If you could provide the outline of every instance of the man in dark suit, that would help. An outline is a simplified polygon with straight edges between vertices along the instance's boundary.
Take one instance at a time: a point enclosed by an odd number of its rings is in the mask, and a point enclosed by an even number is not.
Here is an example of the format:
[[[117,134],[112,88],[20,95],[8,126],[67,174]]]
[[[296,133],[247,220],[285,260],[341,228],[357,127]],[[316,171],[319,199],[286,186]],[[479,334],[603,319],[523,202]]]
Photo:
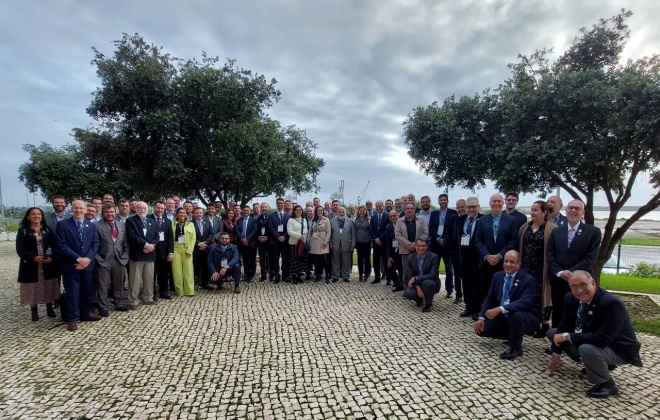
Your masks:
[[[385,238],[387,226],[390,224],[388,215],[384,211],[383,201],[379,200],[375,202],[375,214],[371,218],[369,222],[369,228],[371,237],[373,241],[373,265],[375,278],[370,284],[374,284],[380,283],[381,279],[381,264],[385,267],[387,267],[387,261],[386,238]],[[387,280],[387,285],[391,285],[391,277],[387,271],[384,274]]]
[[[114,221],[116,213],[114,204],[106,203],[102,205],[102,220],[95,223],[98,232],[100,244],[98,252],[95,257],[95,274],[97,297],[101,317],[108,317],[110,305],[108,294],[111,288],[114,301],[115,310],[122,311],[128,310],[126,303],[126,294],[124,288],[124,281],[125,269],[129,259],[129,252],[125,225]]]
[[[514,218],[517,224],[516,233],[521,226],[527,222],[527,217],[522,213],[516,209],[519,199],[519,195],[514,192],[508,192],[506,195],[505,204],[505,208],[506,214]]]
[[[536,294],[536,280],[531,276],[520,270],[521,262],[519,252],[512,250],[505,254],[503,264],[504,271],[496,273],[493,278],[489,292],[484,301],[478,319],[474,325],[474,332],[483,337],[488,337],[509,340],[509,347],[500,355],[500,359],[511,360],[523,355],[522,344],[524,334],[532,334],[540,321],[540,312],[534,301]]]
[[[476,232],[481,220],[482,216],[479,212],[479,203],[478,199],[474,197],[469,197],[466,202],[467,213],[456,220],[454,233],[460,248],[460,267],[465,305],[465,310],[459,315],[462,317],[472,317],[473,320],[477,321],[481,303],[479,260],[479,253],[476,246]]]
[[[244,272],[244,278],[246,282],[250,282],[254,277],[256,273],[256,241],[258,224],[256,219],[250,215],[250,206],[244,205],[242,209],[242,215],[235,224],[235,233],[237,240],[238,250],[243,262]]]
[[[288,269],[287,256],[288,246],[287,223],[290,216],[284,212],[284,200],[281,198],[277,198],[276,203],[277,207],[277,211],[270,214],[268,221],[268,228],[270,244],[270,268],[274,278],[274,283],[279,283],[282,278],[287,279],[288,275]],[[280,257],[282,257],[282,271],[280,275]]]
[[[209,253],[208,262],[208,269],[211,274],[211,281],[218,284],[219,290],[227,278],[231,276],[235,283],[234,292],[237,294],[241,292],[240,288],[241,274],[241,265],[239,253],[237,247],[229,242],[229,236],[227,232],[223,232],[220,237],[220,243],[212,246]]]
[[[566,294],[563,315],[558,327],[549,330],[546,335],[552,344],[553,355],[547,370],[550,374],[561,369],[561,353],[571,345],[577,347],[580,356],[585,368],[588,380],[596,385],[587,391],[587,396],[595,398],[604,398],[618,394],[618,389],[610,373],[612,366],[627,364],[643,367],[639,352],[641,345],[636,338],[631,322],[624,304],[612,294],[599,288],[589,272],[575,269],[571,274],[568,281],[571,292]]]
[[[160,299],[171,299],[169,294],[172,275],[170,262],[173,257],[173,240],[172,223],[167,217],[165,213],[165,204],[161,201],[156,201],[153,208],[154,213],[148,216],[155,221],[159,237],[159,241],[156,247],[156,258],[154,267],[155,271],[155,283],[157,287],[157,294]]]
[[[390,223],[388,224],[384,235],[387,260],[387,265],[386,265],[388,273],[393,282],[395,287],[392,291],[396,292],[404,290],[403,279],[403,268],[401,256],[399,253],[399,245],[395,238],[395,234],[394,227],[398,219],[398,212],[395,210],[391,210],[388,214]]]
[[[404,297],[412,300],[416,300],[419,307],[424,300],[426,302],[422,312],[431,312],[432,308],[433,297],[440,289],[438,269],[439,269],[439,259],[437,255],[428,251],[428,245],[426,240],[420,239],[415,240],[415,254],[409,256],[406,260],[404,267],[403,283],[407,286],[404,292]]]
[[[193,254],[193,261],[194,271],[196,279],[196,283],[200,284],[203,289],[209,289],[208,285],[209,279],[208,266],[207,261],[209,249],[212,243],[213,238],[210,225],[208,221],[204,220],[204,213],[202,208],[198,207],[193,212],[193,218],[192,222],[195,228],[196,235],[195,248]]]
[[[203,218],[204,220],[208,222],[210,229],[210,233],[212,237],[212,243],[218,243],[219,241],[220,234],[223,228],[222,223],[222,219],[217,214],[216,208],[212,205],[207,206],[207,211]]]
[[[454,280],[454,285],[456,293],[453,303],[456,304],[461,303],[463,299],[463,293],[462,280],[460,268],[460,237],[457,237],[455,228],[458,218],[466,213],[466,202],[463,198],[456,201],[456,213],[446,217],[444,230],[443,231],[443,237],[445,246],[450,255],[451,262]]]
[[[129,308],[132,310],[139,310],[139,295],[142,287],[142,299],[144,304],[149,305],[157,304],[153,299],[154,293],[154,263],[156,259],[156,246],[159,242],[159,233],[155,221],[147,216],[148,205],[141,201],[136,204],[136,215],[128,218],[125,223],[129,246],[129,264],[128,297]]]
[[[53,213],[48,214],[45,221],[50,231],[54,234],[56,231],[56,227],[58,222],[65,219],[67,215],[65,211],[66,207],[66,201],[63,196],[52,196],[51,200],[53,207]]]
[[[61,269],[66,296],[67,312],[67,330],[74,331],[78,328],[79,320],[97,321],[102,318],[95,314],[91,307],[94,297],[93,273],[95,257],[99,248],[99,236],[95,225],[84,219],[86,208],[85,202],[77,200],[72,203],[72,217],[64,220],[57,224],[56,232],[58,248],[61,264]]]
[[[260,205],[261,213],[256,219],[257,221],[257,249],[259,257],[259,262],[261,274],[260,281],[265,281],[267,275],[272,282],[274,276],[272,270],[270,269],[269,252],[269,236],[268,221],[269,209],[268,204],[264,202]]]
[[[429,234],[431,238],[431,251],[444,261],[446,275],[445,282],[446,297],[450,298],[454,289],[454,272],[452,264],[450,248],[445,241],[444,234],[445,228],[448,226],[447,221],[450,217],[457,214],[456,210],[448,208],[448,195],[443,193],[439,195],[438,199],[439,209],[431,212],[429,224]]]
[[[563,202],[559,196],[551,196],[547,199],[548,211],[547,221],[551,222],[558,226],[564,225],[567,221],[567,217],[559,212],[563,206]]]
[[[568,203],[566,211],[567,217],[567,222],[553,230],[548,241],[546,252],[549,273],[553,276],[551,280],[551,298],[553,307],[552,320],[552,325],[557,326],[561,319],[563,312],[564,297],[570,290],[568,282],[571,272],[578,270],[585,270],[593,277],[593,267],[597,260],[599,254],[601,238],[601,232],[599,228],[581,222],[584,212],[584,203],[579,200],[573,200]]]
[[[480,296],[479,300],[483,301],[489,290],[491,281],[495,273],[503,270],[503,260],[505,253],[512,249],[517,249],[518,245],[518,234],[517,223],[514,219],[503,212],[504,200],[503,196],[498,193],[491,196],[490,201],[491,214],[485,216],[481,219],[477,229],[476,246],[479,253],[480,263]]]

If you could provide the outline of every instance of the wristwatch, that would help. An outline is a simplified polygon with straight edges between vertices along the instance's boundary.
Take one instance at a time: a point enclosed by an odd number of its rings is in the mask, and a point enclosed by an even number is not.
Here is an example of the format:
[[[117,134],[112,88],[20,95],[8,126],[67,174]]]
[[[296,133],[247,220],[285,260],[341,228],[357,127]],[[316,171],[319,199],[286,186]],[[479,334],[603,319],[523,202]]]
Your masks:
[[[564,339],[564,341],[570,341],[570,337],[569,333],[565,332],[562,335]]]

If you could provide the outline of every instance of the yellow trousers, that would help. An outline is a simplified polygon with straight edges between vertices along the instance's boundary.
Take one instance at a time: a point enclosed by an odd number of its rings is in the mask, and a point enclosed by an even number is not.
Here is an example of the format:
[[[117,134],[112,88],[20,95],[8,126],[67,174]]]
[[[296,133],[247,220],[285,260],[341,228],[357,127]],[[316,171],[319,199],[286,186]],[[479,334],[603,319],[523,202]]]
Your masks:
[[[191,296],[195,295],[193,261],[192,256],[186,260],[185,255],[185,245],[174,242],[174,253],[172,261],[172,272],[175,291],[178,296],[186,295]]]

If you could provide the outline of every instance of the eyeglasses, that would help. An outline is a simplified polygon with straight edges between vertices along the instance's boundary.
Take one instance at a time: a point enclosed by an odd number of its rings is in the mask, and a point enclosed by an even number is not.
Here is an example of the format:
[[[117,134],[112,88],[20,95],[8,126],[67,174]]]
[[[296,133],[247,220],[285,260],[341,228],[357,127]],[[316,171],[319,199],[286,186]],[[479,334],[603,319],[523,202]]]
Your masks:
[[[567,210],[575,211],[579,211],[583,210],[583,208],[578,206],[567,206]]]
[[[465,207],[468,209],[475,209],[479,207],[476,205],[469,205]]]
[[[570,289],[573,291],[577,291],[578,289],[585,290],[590,286],[590,283],[585,282],[581,282],[576,285],[570,285]]]

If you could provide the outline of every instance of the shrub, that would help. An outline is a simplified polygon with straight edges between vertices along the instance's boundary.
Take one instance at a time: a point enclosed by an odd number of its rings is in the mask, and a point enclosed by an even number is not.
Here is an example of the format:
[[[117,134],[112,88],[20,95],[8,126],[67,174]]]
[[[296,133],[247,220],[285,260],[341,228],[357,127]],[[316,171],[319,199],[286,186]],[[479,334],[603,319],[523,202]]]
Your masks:
[[[660,265],[656,264],[651,264],[643,262],[639,262],[630,272],[630,276],[631,275],[638,277],[647,278],[660,278]]]

